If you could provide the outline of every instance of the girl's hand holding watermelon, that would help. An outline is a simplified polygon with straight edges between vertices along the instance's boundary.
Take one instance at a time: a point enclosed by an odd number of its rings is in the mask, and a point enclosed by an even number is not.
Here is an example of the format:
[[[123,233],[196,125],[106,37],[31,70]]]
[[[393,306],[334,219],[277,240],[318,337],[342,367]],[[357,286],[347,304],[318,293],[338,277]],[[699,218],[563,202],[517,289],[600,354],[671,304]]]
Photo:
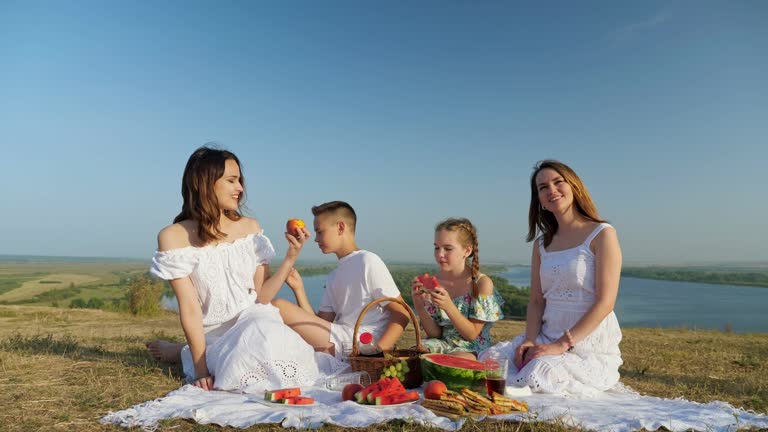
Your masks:
[[[421,305],[425,300],[431,302],[432,298],[431,294],[440,286],[436,277],[425,273],[425,274],[417,276],[412,280],[412,292],[414,300],[418,298],[422,300]]]
[[[417,276],[412,284],[412,287],[417,287],[420,291],[422,298],[432,303],[442,309],[446,311],[450,310],[452,308],[456,309],[450,294],[440,284],[435,276],[426,273],[423,275]]]
[[[424,301],[430,301],[430,296],[429,291],[425,288],[423,284],[420,280],[420,277],[415,277],[412,281],[411,285],[412,293],[412,297],[414,301],[423,304]]]
[[[432,303],[437,306],[441,309],[447,312],[452,309],[456,309],[456,306],[453,301],[450,294],[443,288],[438,286],[434,289],[430,291],[429,295]]]

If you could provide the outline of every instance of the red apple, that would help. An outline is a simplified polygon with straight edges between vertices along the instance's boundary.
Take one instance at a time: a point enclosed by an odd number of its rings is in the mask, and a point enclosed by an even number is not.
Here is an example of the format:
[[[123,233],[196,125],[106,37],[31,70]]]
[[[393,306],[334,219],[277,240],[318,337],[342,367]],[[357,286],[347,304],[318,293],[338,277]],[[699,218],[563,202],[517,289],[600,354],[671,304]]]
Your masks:
[[[287,221],[286,228],[287,232],[293,236],[298,237],[300,228],[305,228],[306,226],[305,222],[302,219],[292,218]]]
[[[355,400],[355,394],[364,388],[361,384],[357,383],[346,384],[343,389],[342,394],[342,400],[345,401]]]
[[[423,393],[425,398],[428,399],[439,400],[441,396],[447,391],[446,385],[442,382],[438,380],[433,380],[426,383]]]

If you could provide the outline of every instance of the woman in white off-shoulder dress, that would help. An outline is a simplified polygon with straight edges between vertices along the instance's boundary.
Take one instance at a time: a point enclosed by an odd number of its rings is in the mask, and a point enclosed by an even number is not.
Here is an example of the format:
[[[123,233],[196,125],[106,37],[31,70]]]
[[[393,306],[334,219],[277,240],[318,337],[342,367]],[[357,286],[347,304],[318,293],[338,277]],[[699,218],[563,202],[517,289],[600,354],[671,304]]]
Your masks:
[[[268,276],[268,265],[276,252],[256,220],[242,216],[239,211],[244,192],[239,160],[235,155],[227,151],[202,147],[192,154],[185,168],[182,188],[183,208],[172,224],[158,234],[158,250],[153,259],[151,273],[169,281],[178,300],[180,320],[188,343],[180,352],[183,369],[189,380],[202,389],[236,390],[250,392],[260,392],[267,388],[279,388],[312,384],[321,373],[328,374],[343,366],[326,354],[318,353],[282,321],[279,311],[270,303],[288,276],[309,234],[304,228],[300,230],[297,237],[286,233],[288,252],[273,276]]]
[[[501,342],[478,356],[482,360],[494,353],[501,353],[511,359],[507,385],[522,386],[527,385],[536,392],[587,395],[610,389],[620,381],[618,369],[622,362],[619,346],[622,336],[617,319],[613,311],[618,291],[621,262],[621,253],[615,229],[601,219],[586,187],[571,168],[557,161],[545,160],[537,165],[531,177],[531,200],[529,212],[529,242],[535,239],[532,255],[530,299],[528,307],[525,333],[508,342]],[[537,229],[542,234],[536,239]]]

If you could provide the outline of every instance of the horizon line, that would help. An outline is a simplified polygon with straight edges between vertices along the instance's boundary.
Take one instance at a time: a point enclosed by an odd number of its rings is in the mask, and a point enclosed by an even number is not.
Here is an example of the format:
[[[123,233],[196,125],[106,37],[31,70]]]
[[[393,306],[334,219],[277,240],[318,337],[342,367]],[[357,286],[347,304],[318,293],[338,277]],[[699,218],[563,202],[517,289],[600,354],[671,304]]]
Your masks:
[[[14,254],[0,253],[0,261],[9,261],[25,259],[28,261],[46,262],[45,259],[65,260],[75,262],[104,261],[117,261],[143,263],[151,262],[151,259],[145,258],[118,256],[91,256]],[[625,262],[624,267],[649,267],[660,266],[664,267],[685,266],[704,266],[708,265],[723,266],[745,266],[768,267],[768,261],[727,261],[707,260],[683,262],[672,262],[674,261],[663,262],[643,260]],[[302,265],[327,264],[332,264],[338,261],[335,259],[324,260],[322,259],[315,259],[311,260],[300,260],[296,263]],[[415,260],[384,260],[390,264],[408,264],[429,265],[434,263]],[[511,267],[530,267],[529,263],[522,264],[499,261],[491,261],[484,263],[488,265],[503,265]],[[282,260],[275,260],[276,263]]]

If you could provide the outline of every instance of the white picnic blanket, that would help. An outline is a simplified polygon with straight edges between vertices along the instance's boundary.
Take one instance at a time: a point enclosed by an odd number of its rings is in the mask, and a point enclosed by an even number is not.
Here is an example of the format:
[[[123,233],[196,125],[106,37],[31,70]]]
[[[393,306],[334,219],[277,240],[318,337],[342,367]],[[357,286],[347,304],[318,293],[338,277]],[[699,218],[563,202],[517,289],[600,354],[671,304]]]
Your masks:
[[[261,423],[277,423],[287,428],[318,428],[324,423],[348,427],[363,427],[396,419],[410,423],[434,426],[446,430],[458,430],[463,426],[464,420],[453,421],[437,416],[417,403],[381,408],[360,405],[354,402],[342,402],[340,393],[313,387],[302,389],[302,393],[313,397],[317,400],[314,406],[294,407],[264,403],[260,395],[248,395],[214,391],[204,391],[189,384],[160,398],[117,412],[111,412],[99,421],[103,423],[154,430],[159,420],[178,417],[191,419],[202,424],[215,424],[242,428]],[[592,399],[539,394],[517,398],[527,402],[532,410],[528,413],[494,416],[485,419],[529,421],[560,421],[567,425],[600,431],[628,432],[643,429],[652,431],[664,427],[671,431],[695,430],[725,432],[747,427],[768,428],[768,416],[735,408],[727,403],[718,401],[703,404],[680,399],[664,399],[641,395],[621,385]]]

